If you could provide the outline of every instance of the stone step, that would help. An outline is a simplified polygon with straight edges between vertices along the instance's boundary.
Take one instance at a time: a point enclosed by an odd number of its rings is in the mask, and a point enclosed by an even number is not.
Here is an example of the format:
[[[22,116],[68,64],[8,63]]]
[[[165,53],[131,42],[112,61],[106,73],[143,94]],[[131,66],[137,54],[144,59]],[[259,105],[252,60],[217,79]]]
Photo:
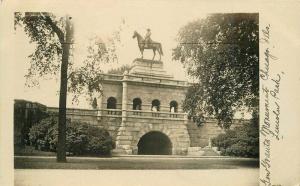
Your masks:
[[[197,151],[193,152],[188,152],[188,154],[186,155],[191,156],[203,156],[205,152],[203,151]]]
[[[206,152],[202,155],[205,156],[219,156],[221,155],[212,149],[205,149],[204,151]]]
[[[112,156],[115,156],[122,155],[126,154],[126,151],[124,149],[116,148],[117,149],[113,149],[111,152]]]
[[[201,150],[203,148],[199,147],[188,147],[188,152],[192,152]]]
[[[188,151],[187,155],[190,156],[201,156],[205,153],[204,152],[201,147],[188,147]]]

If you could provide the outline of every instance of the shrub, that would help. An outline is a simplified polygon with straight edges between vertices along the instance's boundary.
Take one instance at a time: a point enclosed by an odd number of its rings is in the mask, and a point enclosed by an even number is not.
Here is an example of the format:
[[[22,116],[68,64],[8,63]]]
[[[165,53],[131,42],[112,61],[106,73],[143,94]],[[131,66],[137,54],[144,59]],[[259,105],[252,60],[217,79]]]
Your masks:
[[[34,146],[36,149],[43,150],[48,150],[50,147],[50,141],[51,139],[49,135],[49,131],[53,130],[53,128],[56,124],[58,122],[53,119],[55,118],[49,117],[42,120],[36,124],[35,124],[31,127],[28,136],[29,134],[29,137],[30,145]]]
[[[254,119],[249,123],[251,124],[246,124],[240,127],[238,127],[232,130],[228,130],[224,133],[226,134],[221,134],[216,137],[212,139],[212,144],[217,147],[221,151],[221,155],[233,156],[246,157],[253,157],[258,158],[259,156],[259,134],[258,121],[255,117],[255,121]]]
[[[66,143],[66,149],[70,154],[77,155],[109,155],[111,150],[111,149],[115,148],[114,142],[112,138],[107,131],[98,127],[92,126],[86,123],[78,122],[70,122],[70,120],[67,120]],[[42,120],[31,127],[29,134],[30,140],[30,144],[37,149],[45,151],[56,151],[57,144],[58,138],[58,121],[57,117],[49,117]]]

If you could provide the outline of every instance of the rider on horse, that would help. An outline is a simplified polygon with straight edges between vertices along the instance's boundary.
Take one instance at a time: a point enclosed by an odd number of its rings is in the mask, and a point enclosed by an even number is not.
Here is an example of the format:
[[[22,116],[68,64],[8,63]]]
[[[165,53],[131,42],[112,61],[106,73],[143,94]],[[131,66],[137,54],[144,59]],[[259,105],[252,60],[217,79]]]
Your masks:
[[[147,33],[144,39],[138,32],[134,31],[132,38],[137,38],[138,44],[138,46],[140,50],[142,56],[140,57],[143,58],[143,55],[144,49],[148,49],[153,50],[153,55],[154,53],[152,60],[154,60],[156,54],[156,50],[159,54],[159,60],[161,60],[161,55],[163,55],[163,53],[161,43],[153,41],[150,37],[151,36],[151,32],[150,29],[147,29]]]
[[[150,37],[151,35],[151,31],[148,27],[147,32],[145,36],[145,40],[144,38],[145,42],[145,48],[149,47],[148,46],[151,42],[152,41]]]

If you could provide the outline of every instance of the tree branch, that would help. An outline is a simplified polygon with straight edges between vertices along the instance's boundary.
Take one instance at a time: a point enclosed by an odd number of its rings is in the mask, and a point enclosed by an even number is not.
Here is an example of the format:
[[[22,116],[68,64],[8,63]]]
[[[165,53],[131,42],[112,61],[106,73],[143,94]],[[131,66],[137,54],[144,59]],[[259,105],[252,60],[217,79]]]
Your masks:
[[[64,43],[64,34],[62,30],[56,25],[50,17],[51,16],[46,14],[48,13],[42,13],[42,15],[44,18],[47,24],[49,24],[52,28],[53,30],[57,35],[59,39],[60,43]]]

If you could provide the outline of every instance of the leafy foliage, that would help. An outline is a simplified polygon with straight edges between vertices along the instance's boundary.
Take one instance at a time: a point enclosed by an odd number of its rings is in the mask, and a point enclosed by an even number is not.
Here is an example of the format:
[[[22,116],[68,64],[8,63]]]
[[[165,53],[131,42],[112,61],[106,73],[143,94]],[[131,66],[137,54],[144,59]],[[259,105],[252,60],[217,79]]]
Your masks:
[[[179,43],[173,51],[173,58],[182,62],[187,70],[188,74],[197,81],[189,90],[183,105],[183,109],[189,113],[200,117],[204,115],[214,116],[218,119],[220,127],[229,128],[234,114],[236,110],[244,106],[248,107],[250,110],[256,109],[258,105],[259,86],[259,64],[258,60],[259,54],[258,41],[259,37],[258,22],[258,14],[213,14],[204,19],[194,21],[186,25],[179,31],[178,38]]]
[[[15,29],[19,26],[23,27],[25,32],[28,36],[31,44],[32,42],[35,46],[35,49],[33,53],[28,56],[30,59],[30,67],[26,76],[27,84],[29,86],[35,86],[39,84],[38,79],[42,77],[56,75],[58,74],[60,67],[62,55],[62,44],[60,44],[64,41],[65,33],[65,26],[63,17],[58,18],[54,15],[50,13],[42,12],[27,12],[24,14],[17,12],[15,14]]]
[[[53,14],[45,12],[28,12],[24,14],[17,12],[15,15],[15,29],[18,26],[23,27],[25,32],[29,38],[31,43],[34,43],[36,47],[33,53],[29,56],[31,65],[26,76],[28,86],[34,85],[32,86],[38,85],[40,77],[44,77],[58,74],[60,68],[60,77],[59,118],[59,140],[57,154],[57,162],[66,162],[65,150],[66,122],[66,113],[67,91],[74,93],[74,99],[77,100],[78,96],[83,93],[87,93],[91,97],[93,91],[99,91],[101,94],[101,77],[99,76],[100,70],[99,61],[109,61],[111,58],[111,54],[116,58],[114,54],[114,47],[110,50],[106,48],[105,43],[97,41],[95,44],[97,49],[95,51],[92,46],[88,49],[89,53],[83,67],[76,69],[72,73],[73,67],[73,63],[70,59],[74,42],[73,35],[74,28],[71,21],[72,17],[68,16],[57,18]],[[71,87],[68,88],[68,80],[71,80]]]
[[[33,85],[37,85],[39,82],[39,77],[44,77],[48,75],[56,75],[60,68],[60,77],[59,118],[58,148],[57,153],[57,162],[66,162],[65,146],[66,128],[66,112],[68,73],[68,68],[72,67],[72,63],[69,59],[72,53],[70,52],[71,46],[74,42],[73,37],[73,25],[71,22],[72,17],[66,16],[57,20],[53,14],[45,12],[26,12],[24,16],[20,13],[15,13],[15,29],[17,24],[18,25],[24,28],[25,33],[28,35],[31,43],[34,42],[36,46],[35,52],[28,57],[31,58],[31,65],[26,76],[27,83],[30,79]],[[30,84],[26,83],[29,87]]]
[[[258,129],[259,125],[259,121],[258,116],[256,113],[255,115],[251,121],[250,124],[246,124],[240,127],[231,130],[227,130],[225,134],[221,134],[217,136],[218,137],[212,139],[212,143],[213,145],[218,147],[221,152],[222,155],[234,156],[249,157],[253,157],[258,158],[259,156],[259,131]]]
[[[27,84],[29,86],[37,86],[41,77],[46,77],[50,79],[57,76],[61,67],[62,57],[62,45],[65,41],[65,17],[57,17],[51,13],[45,12],[27,12],[24,14],[16,11],[15,16],[15,28],[19,27],[23,27],[30,40],[36,47],[33,53],[29,56],[31,65],[26,76]],[[79,67],[75,67],[72,60],[68,60],[68,92],[73,94],[73,102],[78,102],[80,95],[88,95],[92,104],[92,95],[96,93],[102,93],[102,87],[101,85],[102,77],[101,73],[103,73],[102,68],[103,64],[117,61],[116,48],[116,43],[121,41],[120,40],[119,32],[114,32],[112,37],[105,42],[97,36],[92,37],[89,39],[88,54],[82,65]],[[76,47],[71,40],[72,49]],[[70,55],[72,55],[72,51],[71,49]]]
[[[54,136],[58,135],[53,131],[57,131],[57,129],[55,129],[57,121],[54,118],[50,117],[46,117],[48,118],[44,119],[39,122],[34,124],[30,129],[29,133],[29,137],[30,145],[35,146],[37,149],[42,150],[48,150],[56,148],[55,143],[56,145],[57,138]]]
[[[70,120],[67,120],[66,145],[66,151],[74,155],[109,155],[112,148],[116,148],[114,142],[109,134],[106,130],[95,127],[90,125],[86,123],[74,122],[70,122]],[[29,138],[31,145],[40,150],[47,151],[56,151],[57,147],[58,137],[58,121],[56,117],[49,117],[42,120],[31,127],[29,134]]]
[[[117,57],[115,52],[116,48],[115,47],[115,43],[113,39],[110,39],[109,43],[105,44],[102,39],[96,37],[90,38],[88,49],[87,47],[88,53],[87,58],[83,62],[83,66],[73,69],[68,78],[69,78],[70,85],[67,90],[73,95],[73,102],[78,102],[80,95],[88,95],[92,105],[93,98],[93,94],[98,93],[102,93],[102,82],[103,78],[102,73],[103,73],[102,69],[103,65],[108,63],[117,61]]]

